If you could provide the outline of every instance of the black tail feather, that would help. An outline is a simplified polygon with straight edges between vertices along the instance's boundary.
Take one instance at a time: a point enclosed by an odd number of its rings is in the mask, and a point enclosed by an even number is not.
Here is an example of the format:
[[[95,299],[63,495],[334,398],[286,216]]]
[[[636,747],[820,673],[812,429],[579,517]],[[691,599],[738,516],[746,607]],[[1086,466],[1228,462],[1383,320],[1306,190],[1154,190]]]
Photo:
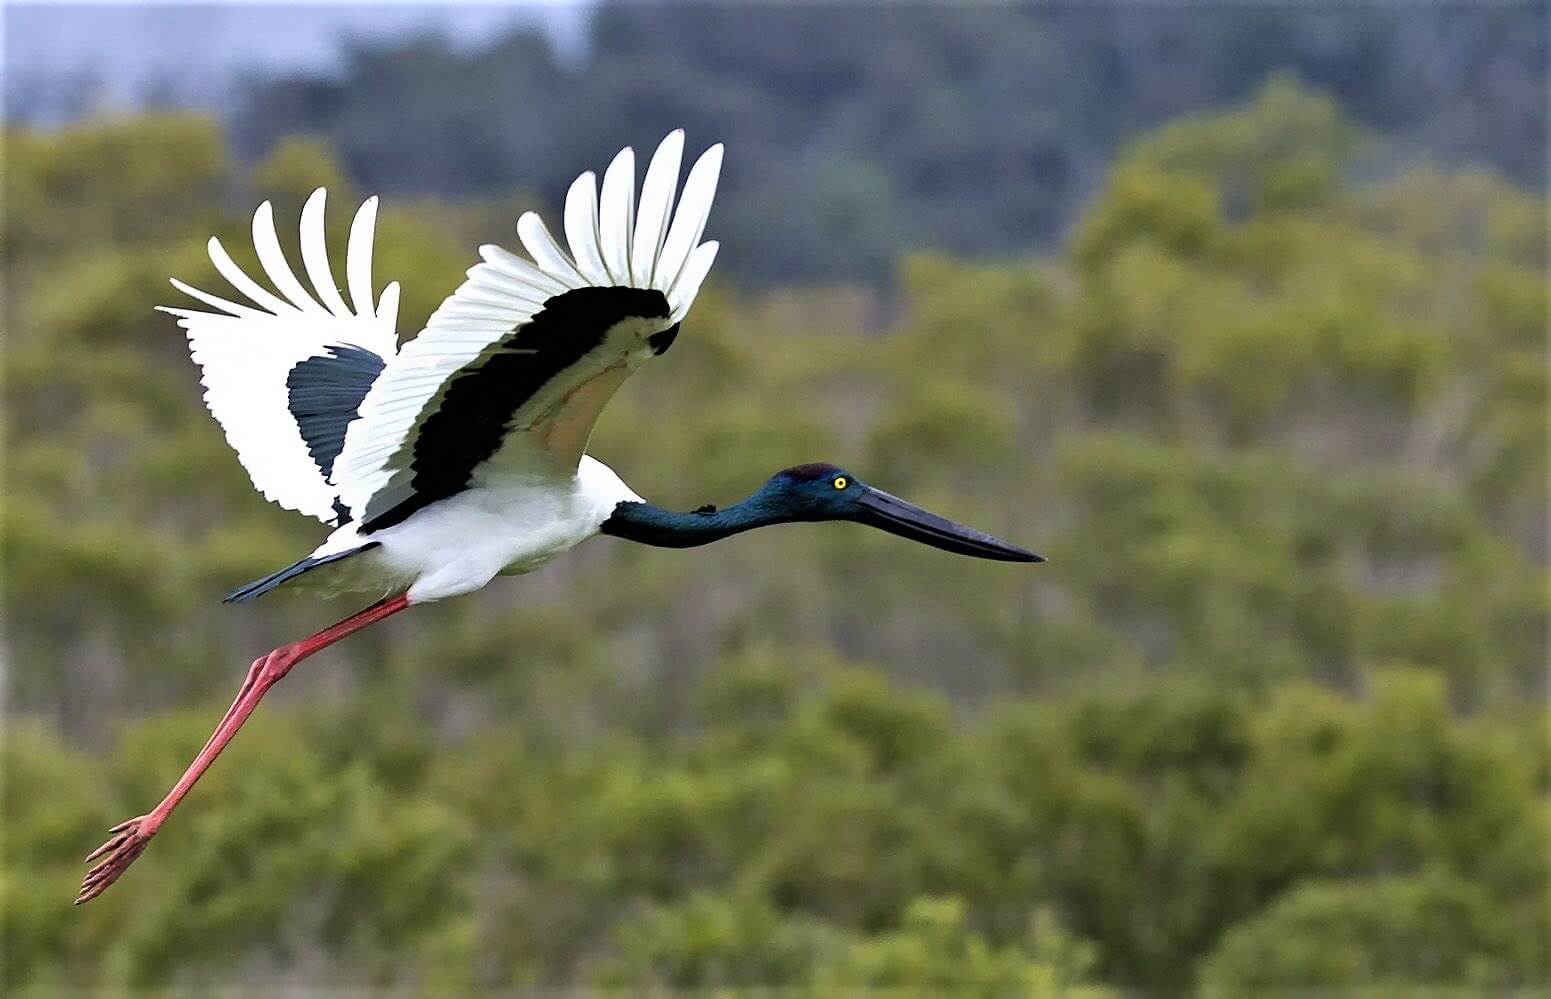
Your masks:
[[[381,543],[373,541],[356,548],[321,556],[305,558],[289,566],[239,587],[223,599],[223,603],[238,603],[253,599],[318,566],[334,562],[373,548],[379,547]]]

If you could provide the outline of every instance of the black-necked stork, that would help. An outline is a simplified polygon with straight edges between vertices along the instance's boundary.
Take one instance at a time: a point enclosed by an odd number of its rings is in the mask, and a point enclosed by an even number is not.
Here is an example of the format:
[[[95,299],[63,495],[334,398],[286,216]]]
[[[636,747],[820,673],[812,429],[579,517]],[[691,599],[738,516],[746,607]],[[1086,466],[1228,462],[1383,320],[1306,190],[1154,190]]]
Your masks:
[[[600,193],[593,172],[572,183],[563,209],[567,254],[534,212],[518,219],[518,235],[531,261],[492,244],[415,338],[397,347],[397,282],[374,298],[371,263],[377,199],[368,199],[355,214],[346,249],[346,298],[337,287],[326,252],[323,189],[312,193],[300,215],[300,254],[312,293],[299,281],[280,248],[269,203],[261,204],[253,219],[254,251],[274,291],[245,274],[214,237],[207,248],[217,270],[247,302],[225,299],[174,280],[175,287],[213,311],[172,307],[203,376],[206,402],[257,488],[266,498],[335,526],[328,538],[305,559],[235,590],[226,601],[242,602],[296,580],[330,592],[370,592],[383,599],[341,622],[255,660],[229,710],[185,773],[155,810],[116,826],[96,851],[76,903],[96,897],[123,873],[276,682],[300,660],[407,607],[478,590],[498,575],[529,572],[597,533],[657,546],[696,547],[756,527],[798,521],[855,521],[955,553],[1012,562],[1041,562],[1037,555],[919,509],[828,463],[798,465],[775,474],[753,495],[727,508],[676,513],[650,505],[585,450],[594,422],[619,385],[646,360],[670,348],[719,248],[702,238],[722,163],[722,147],[714,144],[691,166],[675,210],[684,134],[675,130],[655,150],[636,201],[635,155],[623,149],[605,171]]]

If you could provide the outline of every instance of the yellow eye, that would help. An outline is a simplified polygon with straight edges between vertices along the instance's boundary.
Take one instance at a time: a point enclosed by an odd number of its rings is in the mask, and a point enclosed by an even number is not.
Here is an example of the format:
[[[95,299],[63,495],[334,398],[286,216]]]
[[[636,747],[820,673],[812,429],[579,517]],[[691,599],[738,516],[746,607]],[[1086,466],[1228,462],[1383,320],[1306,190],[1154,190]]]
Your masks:
[[[833,485],[836,490],[844,490],[848,484],[848,480],[843,476],[838,476],[833,481]]]

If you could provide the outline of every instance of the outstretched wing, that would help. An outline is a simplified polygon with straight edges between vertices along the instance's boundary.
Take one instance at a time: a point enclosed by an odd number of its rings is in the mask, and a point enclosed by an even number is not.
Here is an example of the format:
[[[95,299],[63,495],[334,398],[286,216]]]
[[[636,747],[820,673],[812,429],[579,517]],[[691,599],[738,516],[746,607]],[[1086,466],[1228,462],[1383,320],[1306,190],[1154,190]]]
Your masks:
[[[595,175],[585,172],[569,188],[565,209],[566,253],[534,212],[518,219],[518,234],[532,261],[486,244],[466,281],[432,315],[425,329],[393,359],[365,397],[360,420],[351,425],[333,476],[362,534],[400,522],[418,509],[477,483],[509,475],[574,475],[597,417],[620,383],[648,357],[668,349],[714,259],[718,243],[700,243],[719,175],[723,148],[714,144],[691,167],[675,214],[674,205],[683,148],[683,132],[674,131],[660,144],[646,172],[637,212],[634,154],[626,147],[605,171],[600,199]]]
[[[276,235],[271,205],[265,201],[254,215],[252,233],[258,260],[279,296],[258,284],[233,261],[218,239],[210,239],[207,250],[218,272],[247,300],[247,304],[222,298],[173,279],[172,285],[214,311],[158,307],[177,317],[188,338],[193,359],[201,367],[206,402],[259,492],[269,500],[327,522],[341,523],[346,511],[329,479],[351,423],[370,387],[396,350],[395,326],[399,295],[398,283],[389,284],[374,305],[371,286],[371,265],[377,198],[368,199],[354,216],[347,249],[346,269],[351,308],[336,287],[328,259],[324,230],[325,191],[319,188],[305,203],[301,216],[300,246],[304,266],[317,297],[306,290],[288,265]]]

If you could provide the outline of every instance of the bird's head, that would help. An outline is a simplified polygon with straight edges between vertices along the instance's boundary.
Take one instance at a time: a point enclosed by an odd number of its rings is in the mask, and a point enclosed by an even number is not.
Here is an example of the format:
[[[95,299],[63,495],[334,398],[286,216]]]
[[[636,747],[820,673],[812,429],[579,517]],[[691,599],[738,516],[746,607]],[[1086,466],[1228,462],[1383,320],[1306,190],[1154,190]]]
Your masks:
[[[863,482],[849,471],[823,462],[795,466],[774,474],[753,499],[780,518],[801,521],[855,521],[911,540],[959,554],[986,559],[1017,562],[1043,562],[1042,557],[984,533],[947,520]]]

